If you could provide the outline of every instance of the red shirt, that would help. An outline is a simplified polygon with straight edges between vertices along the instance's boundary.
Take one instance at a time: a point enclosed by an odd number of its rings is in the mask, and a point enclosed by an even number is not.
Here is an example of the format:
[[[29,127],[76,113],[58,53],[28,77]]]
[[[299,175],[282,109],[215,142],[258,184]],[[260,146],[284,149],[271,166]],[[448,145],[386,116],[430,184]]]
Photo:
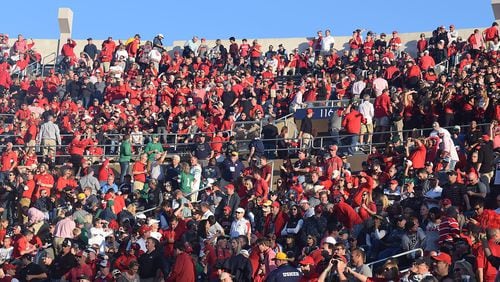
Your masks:
[[[475,217],[475,219],[479,222],[479,226],[484,229],[490,228],[491,229],[496,229],[500,228],[500,215],[495,212],[495,211],[487,209],[484,209],[482,214]]]
[[[143,163],[139,161],[136,161],[133,166],[133,173],[138,172],[142,172],[146,170],[146,164]],[[141,174],[136,174],[133,176],[135,181],[138,181],[144,183],[146,182],[146,174],[144,173],[139,173]]]
[[[388,117],[390,114],[390,110],[391,106],[390,97],[385,93],[383,93],[375,99],[374,104],[374,116],[375,118]]]
[[[363,115],[359,112],[357,110],[351,109],[349,113],[346,115],[342,121],[342,125],[349,134],[359,134],[360,132]]]
[[[54,184],[54,179],[52,175],[48,173],[43,173],[45,174],[38,174],[34,176],[35,183],[40,183],[46,185],[50,185],[50,187],[43,186],[38,185],[36,194],[38,194],[35,196],[39,197],[41,189],[42,190],[47,190],[47,194],[50,195],[50,191],[52,187]]]
[[[423,144],[417,148],[414,152],[412,152],[409,159],[412,161],[413,167],[414,169],[425,168],[426,148]]]
[[[352,207],[348,204],[344,202],[340,202],[334,206],[333,211],[333,215],[337,217],[338,221],[342,223],[346,228],[351,229],[355,226],[354,225],[360,224],[363,222],[361,218]]]
[[[17,157],[18,159],[17,153],[14,151],[10,151],[8,152],[4,152],[1,157],[1,164],[2,166],[1,171],[10,171],[12,168],[13,164],[17,162]]]
[[[496,273],[497,275],[497,270],[487,259],[484,253],[484,251],[483,247],[479,247],[481,248],[478,248],[478,252],[476,260],[477,262],[477,267],[483,269],[484,277],[484,281],[495,281]],[[492,253],[492,255],[497,257],[500,256],[500,245],[497,244],[494,239],[490,239],[488,243],[488,245]]]

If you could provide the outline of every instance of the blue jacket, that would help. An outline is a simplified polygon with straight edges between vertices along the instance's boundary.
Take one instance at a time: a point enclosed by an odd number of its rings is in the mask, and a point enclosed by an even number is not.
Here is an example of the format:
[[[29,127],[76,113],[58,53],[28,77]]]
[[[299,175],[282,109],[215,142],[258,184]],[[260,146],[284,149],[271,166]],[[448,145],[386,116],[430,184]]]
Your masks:
[[[266,282],[296,282],[300,281],[301,276],[301,272],[298,269],[291,266],[287,264],[280,266],[269,274],[266,280]]]

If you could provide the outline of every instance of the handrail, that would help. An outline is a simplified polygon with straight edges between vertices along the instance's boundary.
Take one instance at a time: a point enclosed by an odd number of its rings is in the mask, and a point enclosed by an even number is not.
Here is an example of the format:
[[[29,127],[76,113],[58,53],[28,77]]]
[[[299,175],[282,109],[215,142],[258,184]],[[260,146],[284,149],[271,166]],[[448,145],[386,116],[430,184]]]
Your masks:
[[[447,57],[447,59],[442,61],[442,62],[439,63],[434,66],[434,68],[435,72],[438,68],[439,67],[444,65],[445,66],[445,70],[447,74],[449,70],[449,60]]]
[[[57,56],[56,52],[53,52],[47,55],[42,58],[42,69],[41,74],[43,78],[45,70],[45,65],[47,64],[46,59],[50,57],[51,56],[55,57],[47,63],[51,63],[53,62],[55,63]]]
[[[424,253],[423,249],[420,248],[416,249],[415,249],[407,251],[382,259],[372,262],[365,264],[368,265],[373,272],[373,267],[374,265],[379,263],[384,262],[390,259],[394,259],[403,256],[408,255],[408,254],[420,252],[420,256],[423,256],[424,254]],[[402,272],[404,272],[403,270]]]

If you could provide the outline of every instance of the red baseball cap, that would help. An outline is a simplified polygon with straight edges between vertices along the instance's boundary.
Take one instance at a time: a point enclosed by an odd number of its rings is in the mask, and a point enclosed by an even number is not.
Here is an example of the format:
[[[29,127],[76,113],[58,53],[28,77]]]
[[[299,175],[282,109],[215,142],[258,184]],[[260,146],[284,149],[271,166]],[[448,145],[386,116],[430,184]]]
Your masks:
[[[147,232],[152,230],[151,227],[145,224],[146,225],[142,225],[139,230],[139,234],[142,236],[143,235]]]
[[[490,140],[490,136],[486,134],[484,135],[482,135],[482,139],[487,142]]]
[[[275,201],[272,203],[272,207],[275,207],[280,208],[280,206],[281,206],[279,202]]]
[[[451,205],[452,203],[450,199],[446,198],[442,200],[442,204],[445,205]]]
[[[399,184],[397,180],[392,180],[391,179],[390,184]]]
[[[308,114],[313,113],[313,109],[309,108],[306,110],[307,115]]]
[[[8,263],[3,265],[3,269],[4,271],[11,270],[15,270],[16,268],[16,266],[12,264]]]
[[[233,189],[236,187],[232,184],[229,184],[224,187],[227,189]]]
[[[450,265],[452,264],[452,260],[450,256],[450,255],[447,254],[443,252],[440,252],[438,255],[432,256],[433,259],[437,261],[441,261],[446,263],[446,264]]]
[[[310,256],[307,256],[303,258],[299,263],[301,265],[314,265],[315,263],[314,259]]]
[[[222,209],[227,212],[231,212],[231,207],[227,206],[226,206]]]

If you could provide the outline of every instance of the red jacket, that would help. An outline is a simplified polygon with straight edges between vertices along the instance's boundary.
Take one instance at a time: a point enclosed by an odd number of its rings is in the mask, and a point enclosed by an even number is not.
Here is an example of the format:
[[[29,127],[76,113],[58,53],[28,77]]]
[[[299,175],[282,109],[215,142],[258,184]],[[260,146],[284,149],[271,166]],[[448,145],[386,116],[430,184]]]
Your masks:
[[[11,86],[12,82],[10,74],[7,70],[0,70],[0,86],[2,86],[8,89]]]
[[[70,41],[72,42],[64,44],[62,48],[61,53],[63,56],[70,57],[76,57],[75,52],[74,54],[74,49],[76,46],[77,45],[75,41],[73,40]]]
[[[188,282],[194,282],[195,280],[196,273],[195,269],[195,265],[192,259],[189,254],[183,252],[177,256],[171,272],[165,281],[168,282],[175,282],[179,281]]]
[[[342,121],[342,125],[349,134],[358,134],[360,133],[361,125],[363,119],[363,115],[355,109],[351,109],[349,113],[346,115]]]
[[[332,215],[333,214],[338,220],[338,221],[342,223],[346,228],[351,229],[355,226],[354,225],[360,224],[363,222],[358,213],[348,204],[344,202],[340,202],[334,206]]]

